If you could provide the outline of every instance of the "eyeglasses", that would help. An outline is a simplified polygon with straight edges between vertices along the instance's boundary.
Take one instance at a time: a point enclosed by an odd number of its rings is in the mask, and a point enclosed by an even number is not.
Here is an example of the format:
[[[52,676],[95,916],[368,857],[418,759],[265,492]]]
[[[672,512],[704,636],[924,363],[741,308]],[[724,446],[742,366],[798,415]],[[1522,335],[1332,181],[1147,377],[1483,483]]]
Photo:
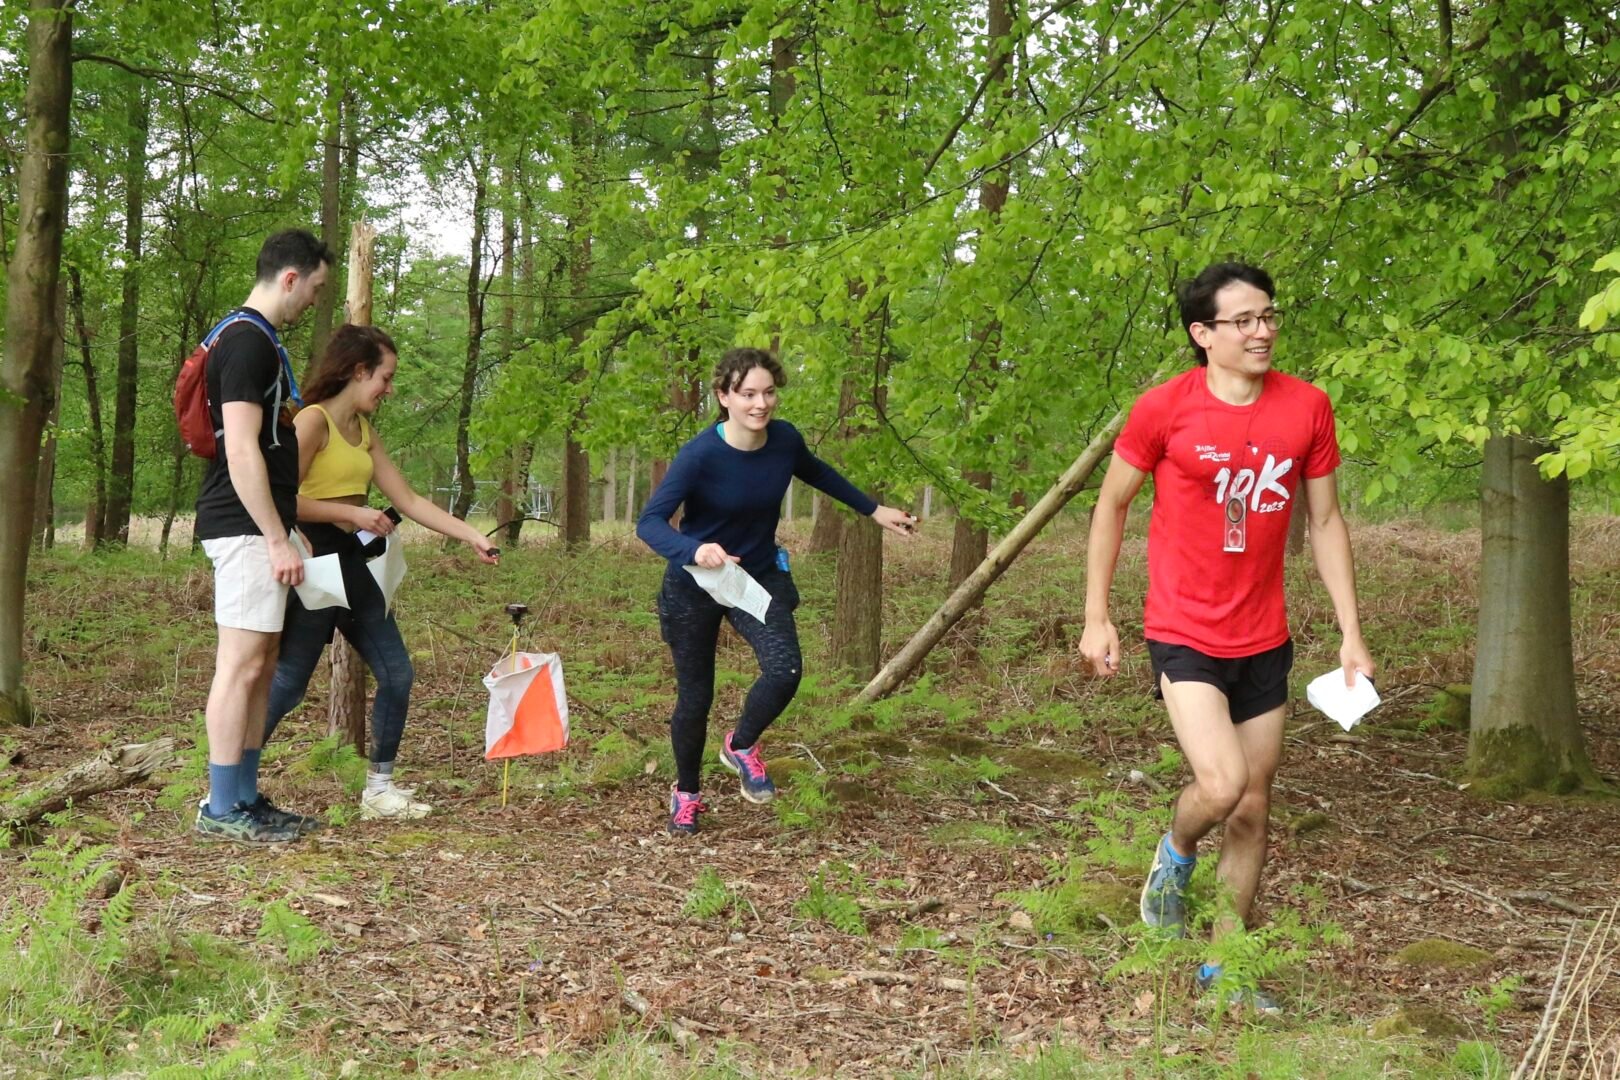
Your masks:
[[[1243,337],[1251,337],[1257,332],[1260,323],[1264,323],[1268,329],[1274,332],[1280,327],[1282,312],[1274,310],[1257,316],[1243,315],[1233,319],[1212,319],[1203,321],[1205,325],[1232,324]]]

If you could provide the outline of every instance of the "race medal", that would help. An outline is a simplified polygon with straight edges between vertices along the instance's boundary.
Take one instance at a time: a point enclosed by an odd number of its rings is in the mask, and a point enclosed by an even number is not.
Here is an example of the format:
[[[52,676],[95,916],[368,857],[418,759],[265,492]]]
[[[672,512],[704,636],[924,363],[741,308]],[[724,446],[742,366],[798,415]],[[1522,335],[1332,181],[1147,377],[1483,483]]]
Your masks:
[[[1239,553],[1246,551],[1246,519],[1247,511],[1244,499],[1237,495],[1226,500],[1224,514],[1224,552]]]

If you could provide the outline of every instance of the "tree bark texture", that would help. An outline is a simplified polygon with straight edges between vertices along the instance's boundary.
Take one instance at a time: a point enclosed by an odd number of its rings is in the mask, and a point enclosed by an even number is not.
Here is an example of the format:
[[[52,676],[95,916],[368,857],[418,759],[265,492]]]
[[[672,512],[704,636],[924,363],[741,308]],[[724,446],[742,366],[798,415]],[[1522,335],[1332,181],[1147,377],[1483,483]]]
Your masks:
[[[92,339],[85,316],[85,303],[81,276],[78,267],[69,267],[70,300],[82,371],[85,378],[89,444],[93,473],[90,500],[86,508],[84,524],[84,547],[90,550],[98,545],[106,527],[106,503],[107,465],[99,383],[93,354]]]
[[[135,443],[139,364],[139,319],[144,190],[147,167],[149,104],[144,87],[137,83],[130,88],[124,165],[125,225],[118,355],[111,464],[108,480],[106,509],[98,533],[98,545],[111,541],[128,544],[135,477]]]
[[[883,582],[883,537],[881,528],[870,522],[848,522],[841,531],[835,577],[835,608],[830,641],[836,665],[852,673],[866,678],[877,672],[881,661]],[[886,390],[887,344],[883,330],[884,311],[880,308],[856,334],[854,355],[869,357],[873,398],[871,405],[880,416],[885,406]],[[855,409],[852,395],[842,411],[846,418],[846,438],[853,437],[854,425],[847,419]],[[844,382],[844,393],[853,395],[853,378]],[[872,496],[881,502],[882,492],[873,491]]]
[[[328,735],[342,731],[359,754],[366,755],[368,747],[366,724],[368,692],[366,667],[353,646],[340,634],[335,634],[330,649],[330,690],[328,706]],[[348,255],[348,277],[345,310],[347,321],[356,325],[370,325],[372,316],[375,229],[362,219],[352,227]]]
[[[0,830],[25,827],[94,795],[144,782],[159,770],[168,766],[174,758],[175,744],[171,737],[164,736],[150,742],[109,748],[52,777],[25,786],[0,806]]]
[[[1569,491],[1567,477],[1544,480],[1534,460],[1548,448],[1521,436],[1497,435],[1487,440],[1482,476],[1482,554],[1477,645],[1472,687],[1468,772],[1481,784],[1493,784],[1509,795],[1526,789],[1566,792],[1596,781],[1584,744],[1576,709],[1569,581]]]
[[[68,0],[32,0],[28,20],[28,81],[24,101],[24,150],[18,176],[18,223],[16,240],[8,270],[5,335],[0,371],[0,481],[6,493],[7,512],[0,515],[0,724],[32,721],[32,710],[22,677],[27,571],[36,498],[41,434],[55,405],[60,379],[56,342],[63,334],[55,313],[67,208],[67,184],[72,86],[72,8]]]
[[[569,225],[570,256],[569,272],[574,314],[570,333],[577,355],[589,331],[585,315],[593,255],[590,211],[593,141],[585,120],[575,118],[571,141],[576,158],[572,207]],[[562,538],[566,548],[577,549],[590,543],[590,457],[577,437],[584,424],[584,402],[583,397],[571,417],[563,448],[563,483]],[[582,365],[575,368],[574,381],[583,381],[585,373]]]
[[[48,424],[48,433],[41,457],[39,485],[40,490],[35,518],[33,543],[36,550],[48,550],[55,545],[55,517],[54,484],[56,470],[58,441],[56,432],[59,422],[62,396],[59,388]],[[62,282],[58,283],[56,316],[58,327],[66,327],[66,292]],[[54,363],[59,374],[63,366],[65,343],[63,335],[59,333],[55,340],[56,357]]]
[[[335,79],[328,87],[328,97],[333,111],[323,141],[321,197],[321,239],[329,250],[336,251],[341,243],[343,155],[342,150],[342,126],[343,100]],[[312,320],[309,363],[306,372],[306,381],[310,380],[332,334],[338,281],[333,280],[317,297]]]
[[[987,101],[1000,111],[1013,92],[1011,78],[1011,43],[1012,23],[1011,0],[989,0],[986,11],[986,33],[988,41]],[[985,323],[974,332],[974,348],[966,380],[965,423],[971,424],[977,404],[993,392],[998,371],[1002,326],[991,309],[984,312]],[[989,530],[973,521],[960,506],[954,525],[948,583],[951,591],[961,584],[983,560],[988,549]],[[997,226],[1010,192],[1010,169],[1005,166],[986,175],[980,190],[980,208],[989,220],[981,238]],[[993,477],[987,468],[964,468],[963,481],[983,491],[990,491]]]
[[[475,499],[475,481],[470,469],[470,452],[469,431],[471,410],[480,360],[484,325],[484,298],[482,289],[483,251],[487,222],[488,165],[476,161],[473,165],[474,194],[473,225],[466,293],[468,336],[456,428],[456,497],[451,511],[458,519],[466,517]]]

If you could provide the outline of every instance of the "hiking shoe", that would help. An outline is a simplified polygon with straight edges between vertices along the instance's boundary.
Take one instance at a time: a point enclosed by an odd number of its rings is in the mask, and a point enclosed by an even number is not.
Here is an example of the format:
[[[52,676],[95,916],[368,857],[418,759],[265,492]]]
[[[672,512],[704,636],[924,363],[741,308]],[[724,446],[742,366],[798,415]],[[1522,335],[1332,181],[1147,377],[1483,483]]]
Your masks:
[[[201,841],[223,841],[247,844],[269,844],[289,842],[298,838],[300,833],[291,825],[271,823],[240,803],[224,815],[216,817],[209,813],[205,803],[200,806],[194,826],[194,835]]]
[[[740,777],[741,793],[746,800],[758,804],[770,802],[776,795],[775,786],[768,774],[757,744],[748,750],[736,751],[732,749],[733,732],[726,735],[720,755],[723,764]]]
[[[1148,925],[1171,931],[1175,937],[1185,937],[1186,908],[1184,895],[1196,864],[1196,859],[1185,864],[1179,864],[1172,857],[1169,850],[1170,838],[1167,833],[1155,850],[1154,862],[1142,890],[1139,904],[1141,920]]]
[[[1204,966],[1195,975],[1195,984],[1201,992],[1208,993],[1212,991],[1217,994],[1221,1005],[1236,1005],[1241,1008],[1246,1008],[1265,1016],[1276,1016],[1282,1013],[1282,1007],[1271,995],[1259,988],[1221,986],[1221,968]]]
[[[246,809],[270,825],[292,827],[301,836],[319,831],[325,827],[325,823],[320,818],[280,809],[261,793],[253,804],[243,804]]]
[[[667,827],[669,832],[687,835],[695,835],[699,830],[698,814],[708,811],[707,806],[702,802],[700,794],[682,792],[672,785],[670,800],[670,815]]]
[[[391,785],[378,792],[363,792],[360,801],[360,817],[364,820],[386,819],[413,820],[428,816],[432,808],[429,804],[417,801],[398,788]]]

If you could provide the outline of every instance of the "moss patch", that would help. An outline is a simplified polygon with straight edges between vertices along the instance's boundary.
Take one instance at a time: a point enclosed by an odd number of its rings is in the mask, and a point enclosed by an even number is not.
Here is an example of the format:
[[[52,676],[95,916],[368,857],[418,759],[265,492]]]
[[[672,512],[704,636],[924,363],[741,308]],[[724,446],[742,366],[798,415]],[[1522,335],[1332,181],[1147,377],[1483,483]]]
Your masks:
[[[814,770],[815,766],[807,760],[795,758],[778,758],[767,763],[767,774],[774,783],[781,785],[797,776]]]
[[[1422,1005],[1410,1005],[1403,1007],[1393,1015],[1379,1019],[1371,1028],[1369,1033],[1373,1038],[1382,1039],[1401,1036],[1422,1036],[1433,1039],[1450,1041],[1464,1037],[1469,1033],[1467,1027],[1449,1014],[1435,1007]]]
[[[1014,749],[1001,756],[1001,761],[1015,769],[1025,778],[1054,782],[1100,780],[1104,773],[1095,763],[1076,753],[1043,747],[1027,746]]]
[[[874,732],[869,734],[840,740],[828,746],[822,755],[825,759],[838,762],[853,760],[868,754],[900,757],[909,756],[912,750],[911,744],[903,739],[888,733]]]
[[[969,821],[956,821],[935,827],[929,831],[929,838],[935,843],[951,847],[978,847],[1011,848],[1032,841],[1036,834],[1030,830],[1014,829],[1008,826],[989,822]]]
[[[875,784],[864,778],[860,779],[841,778],[830,781],[826,787],[827,793],[836,804],[843,806],[857,806],[880,807],[895,805],[886,785]]]
[[[1492,960],[1491,954],[1476,948],[1443,939],[1425,939],[1410,944],[1399,951],[1395,957],[1396,962],[1421,970],[1433,971],[1437,970],[1448,971],[1467,970],[1484,966]]]
[[[922,753],[929,756],[947,758],[954,756],[974,758],[987,754],[993,748],[993,744],[979,737],[959,732],[940,732],[929,734],[920,747]]]
[[[1290,834],[1297,837],[1329,828],[1332,824],[1332,818],[1327,814],[1320,811],[1310,811],[1296,816],[1289,824],[1288,829]]]
[[[1471,711],[1471,687],[1463,684],[1451,684],[1436,692],[1431,698],[1426,709],[1426,720],[1429,726],[1437,726],[1452,730],[1468,730]]]
[[[1526,725],[1475,733],[1471,736],[1466,770],[1471,782],[1470,791],[1481,798],[1512,799],[1529,790],[1563,794],[1603,786],[1581,746],[1552,746],[1537,729]]]

